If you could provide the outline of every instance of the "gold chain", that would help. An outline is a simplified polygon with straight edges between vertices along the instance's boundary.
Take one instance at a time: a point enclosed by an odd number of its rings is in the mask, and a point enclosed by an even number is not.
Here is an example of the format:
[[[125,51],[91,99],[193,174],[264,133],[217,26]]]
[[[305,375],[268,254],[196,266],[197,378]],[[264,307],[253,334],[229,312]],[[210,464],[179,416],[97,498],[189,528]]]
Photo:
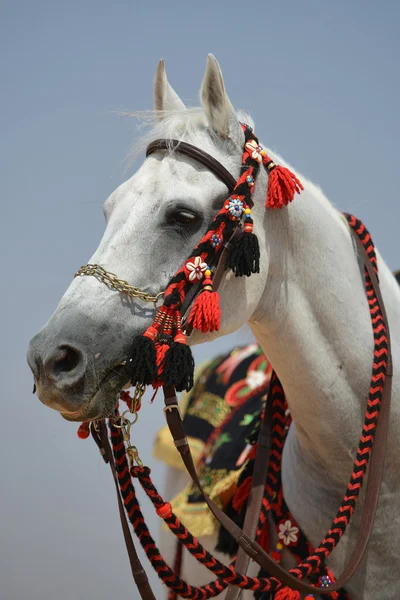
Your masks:
[[[114,427],[121,429],[124,441],[126,445],[126,450],[130,466],[131,469],[135,463],[141,468],[143,468],[143,464],[140,458],[136,446],[133,446],[131,442],[131,427],[137,422],[138,416],[138,410],[140,409],[142,400],[146,390],[146,386],[142,385],[137,385],[135,388],[132,400],[128,409],[123,412],[114,423]],[[132,414],[133,418],[132,420],[127,418],[126,414]]]
[[[104,268],[97,264],[88,264],[83,266],[75,273],[74,277],[81,276],[93,276],[110,288],[122,293],[124,293],[133,298],[138,298],[146,302],[151,302],[155,305],[156,309],[158,300],[165,292],[160,292],[155,297],[131,285],[126,281],[120,279],[114,274],[105,270]]]

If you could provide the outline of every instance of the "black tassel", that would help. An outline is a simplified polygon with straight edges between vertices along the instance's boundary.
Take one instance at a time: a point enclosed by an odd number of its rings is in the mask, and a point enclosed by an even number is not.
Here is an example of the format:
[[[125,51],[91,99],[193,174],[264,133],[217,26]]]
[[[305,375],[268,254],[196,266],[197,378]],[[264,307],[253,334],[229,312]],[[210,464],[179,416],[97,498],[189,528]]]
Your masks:
[[[157,374],[156,357],[156,351],[154,343],[151,339],[141,334],[134,339],[126,366],[126,370],[132,384],[133,385],[142,384],[147,385],[151,385],[156,378]]]
[[[194,361],[190,347],[185,343],[174,341],[165,356],[165,365],[163,373],[163,378],[165,385],[174,387],[179,392],[184,390],[188,391],[193,387],[194,379]]]
[[[256,235],[252,232],[248,232],[244,231],[233,246],[229,261],[229,266],[237,277],[246,275],[249,276],[253,273],[258,273],[259,269],[260,253],[258,239]]]

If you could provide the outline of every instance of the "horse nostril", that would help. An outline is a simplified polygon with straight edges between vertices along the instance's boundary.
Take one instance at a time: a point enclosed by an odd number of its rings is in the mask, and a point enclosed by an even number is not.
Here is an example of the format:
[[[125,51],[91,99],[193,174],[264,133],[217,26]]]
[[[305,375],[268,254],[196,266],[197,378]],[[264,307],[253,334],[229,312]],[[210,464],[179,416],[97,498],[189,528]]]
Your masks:
[[[81,379],[84,373],[86,362],[81,351],[68,345],[64,345],[58,347],[54,352],[47,357],[44,364],[44,368],[47,376],[59,385],[63,384],[68,385],[73,385]]]
[[[59,351],[58,355],[54,357],[53,362],[52,370],[54,375],[58,376],[63,373],[68,373],[74,370],[78,365],[80,361],[80,356],[78,352],[74,349],[70,347],[62,347]]]

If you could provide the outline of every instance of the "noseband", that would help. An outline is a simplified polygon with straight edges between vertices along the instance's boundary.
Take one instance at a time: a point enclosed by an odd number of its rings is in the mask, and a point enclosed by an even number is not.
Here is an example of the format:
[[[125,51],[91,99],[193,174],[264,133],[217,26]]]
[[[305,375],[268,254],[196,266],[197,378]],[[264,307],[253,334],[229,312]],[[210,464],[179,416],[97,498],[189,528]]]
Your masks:
[[[148,146],[146,156],[158,151],[171,151],[185,155],[204,166],[226,185],[230,194],[189,259],[173,277],[164,293],[164,301],[151,327],[135,341],[130,362],[130,379],[133,384],[163,387],[166,419],[176,447],[188,472],[214,516],[240,545],[235,566],[225,567],[204,550],[195,552],[201,545],[187,533],[176,535],[195,557],[217,575],[226,587],[231,583],[238,588],[229,588],[227,600],[236,600],[241,588],[275,592],[283,585],[311,596],[330,594],[342,588],[352,576],[362,560],[371,533],[379,497],[389,424],[392,372],[389,326],[377,276],[376,257],[369,233],[355,217],[345,216],[364,263],[366,285],[374,334],[374,362],[366,416],[353,471],[345,497],[328,533],[314,553],[289,572],[282,568],[255,540],[261,504],[268,496],[267,467],[274,457],[270,452],[273,439],[271,428],[271,409],[275,391],[270,389],[258,439],[251,489],[243,530],[226,515],[206,494],[198,477],[181,419],[175,390],[190,388],[193,378],[190,370],[194,366],[189,359],[181,319],[203,332],[218,329],[216,290],[227,265],[239,276],[258,272],[258,244],[252,231],[251,208],[254,204],[251,199],[260,165],[264,166],[269,175],[266,207],[275,208],[288,204],[302,188],[296,177],[285,168],[275,165],[262,148],[249,127],[242,125],[245,141],[240,175],[238,181],[213,157],[192,145],[174,140],[156,140]],[[120,432],[124,422],[110,420],[114,457],[108,441],[104,421],[92,425],[92,434],[106,461],[110,463],[116,485],[122,525],[133,572],[141,597],[145,600],[155,600],[135,551],[123,509],[120,493],[137,534],[145,549],[150,547],[143,540],[146,535],[139,507],[133,502],[134,494],[129,486],[128,477],[138,477],[155,504],[158,514],[174,532],[178,527],[170,505],[162,501],[152,486],[148,473],[142,465],[125,467],[123,451],[131,456],[132,446],[125,448]],[[359,537],[343,574],[334,584],[319,588],[303,580],[320,568],[340,540],[351,518],[369,462],[370,467]],[[115,289],[146,301],[155,302],[161,294],[152,297],[124,282],[119,280],[96,265],[86,265],[76,275],[93,275]],[[164,582],[174,589],[186,589],[185,598],[209,598],[217,595],[211,584],[202,588],[181,587],[185,583],[172,583],[173,575],[165,576]],[[249,578],[245,574],[251,557],[272,577]],[[274,381],[281,385],[274,372]]]

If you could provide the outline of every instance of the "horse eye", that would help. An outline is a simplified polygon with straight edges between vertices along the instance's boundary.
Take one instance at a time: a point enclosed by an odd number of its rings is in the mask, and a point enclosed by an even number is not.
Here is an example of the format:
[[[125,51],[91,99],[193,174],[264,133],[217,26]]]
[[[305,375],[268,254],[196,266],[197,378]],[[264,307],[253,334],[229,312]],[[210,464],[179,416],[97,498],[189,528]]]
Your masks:
[[[194,222],[197,218],[197,216],[193,213],[187,210],[184,210],[180,209],[175,212],[173,217],[175,222],[182,224],[189,224]]]

